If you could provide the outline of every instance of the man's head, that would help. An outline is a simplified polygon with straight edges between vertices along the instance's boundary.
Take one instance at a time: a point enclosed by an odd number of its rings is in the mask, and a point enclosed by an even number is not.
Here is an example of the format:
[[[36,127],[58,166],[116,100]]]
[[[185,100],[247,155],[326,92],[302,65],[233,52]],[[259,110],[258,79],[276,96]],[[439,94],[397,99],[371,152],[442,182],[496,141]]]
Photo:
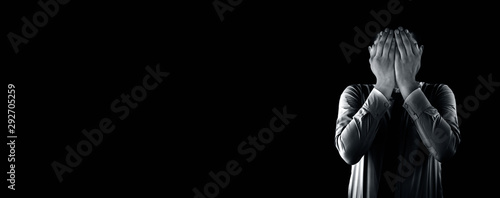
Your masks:
[[[368,47],[370,55],[370,59],[369,60],[372,72],[374,73],[377,79],[376,88],[385,90],[389,97],[393,87],[399,87],[404,97],[410,90],[414,90],[418,85],[415,77],[420,68],[420,62],[423,51],[423,46],[419,46],[413,34],[408,30],[400,27],[393,30],[387,28],[379,33],[374,41],[373,45]]]
[[[371,55],[373,47],[374,46],[380,41],[384,32],[386,33],[390,33],[391,36],[392,34],[392,42],[396,42],[396,46],[395,46],[397,50],[394,51],[395,55],[396,55],[403,52],[397,47],[399,46],[397,42],[396,36],[401,36],[401,40],[403,45],[409,45],[414,46],[418,48],[418,42],[417,42],[415,34],[407,29],[402,28],[404,27],[399,26],[398,28],[394,29],[387,28],[381,31],[376,35],[374,40],[373,41],[373,45],[368,48]],[[405,35],[408,40],[408,43],[405,43]],[[413,52],[413,49],[408,49],[408,52]],[[420,63],[418,66],[417,73],[420,68]],[[403,51],[406,52],[406,46]],[[387,37],[385,38],[386,40],[384,41],[387,41]],[[421,47],[423,48],[423,44]],[[401,33],[403,34],[398,34]]]

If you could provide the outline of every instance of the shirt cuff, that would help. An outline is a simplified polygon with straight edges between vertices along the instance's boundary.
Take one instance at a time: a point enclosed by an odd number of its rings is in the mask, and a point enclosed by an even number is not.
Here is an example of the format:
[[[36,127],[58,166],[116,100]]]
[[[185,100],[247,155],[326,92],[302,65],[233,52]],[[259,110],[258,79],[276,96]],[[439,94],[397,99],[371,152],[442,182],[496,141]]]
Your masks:
[[[428,100],[425,95],[419,87],[409,94],[404,103],[403,106],[407,111],[414,121],[418,119],[423,112],[427,109],[432,107],[431,103]]]
[[[392,100],[390,101],[378,90],[374,88],[373,89],[367,98],[362,108],[377,118],[381,116],[392,106],[393,102]]]

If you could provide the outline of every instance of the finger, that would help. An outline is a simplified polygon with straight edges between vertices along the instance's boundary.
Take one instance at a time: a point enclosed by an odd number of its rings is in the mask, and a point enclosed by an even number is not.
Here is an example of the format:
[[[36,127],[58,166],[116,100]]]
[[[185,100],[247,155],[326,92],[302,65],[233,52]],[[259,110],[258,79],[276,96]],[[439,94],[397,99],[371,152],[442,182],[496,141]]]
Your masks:
[[[368,47],[369,52],[370,56],[369,55],[370,59],[370,60],[375,56],[377,52],[377,48],[378,44],[373,44],[373,45]]]
[[[388,28],[387,28],[383,31],[385,32],[380,32],[382,33],[380,37],[380,39],[377,43],[376,57],[377,56],[381,56],[383,51],[384,44],[385,44],[388,32]]]
[[[379,34],[377,44],[376,52],[375,56],[380,56],[382,52],[386,37],[384,37],[385,35],[385,31],[381,31]]]
[[[394,36],[393,35],[393,30],[389,30],[389,32],[387,36],[386,41],[384,45],[384,48],[382,56],[385,57],[387,57],[390,53],[390,48],[392,44]]]
[[[406,50],[403,43],[401,36],[401,31],[398,29],[394,31],[395,38],[397,46],[397,51],[398,51],[400,55],[404,55],[406,54]]]
[[[398,48],[396,44],[394,52],[394,57],[395,63],[397,63],[401,61],[401,54],[399,50],[396,48]],[[395,66],[398,65],[402,65],[400,64],[395,64]],[[397,70],[396,66],[395,68],[395,72]]]
[[[390,60],[394,60],[395,59],[396,51],[396,43],[395,39],[392,39],[389,51],[389,58]]]
[[[381,35],[383,31],[380,31],[379,34],[378,32],[376,36],[373,44],[377,44],[380,38],[380,34]]]
[[[417,43],[417,42],[413,33],[411,31],[409,34],[409,38],[412,43]]]
[[[411,44],[410,43],[410,39],[409,41],[408,35],[409,31],[406,29],[405,31],[401,32],[401,37],[406,50],[406,55],[414,55]]]
[[[414,39],[414,34],[412,33],[411,32],[408,36],[409,38],[412,49],[412,52],[413,50],[414,54],[416,54],[420,53],[420,48],[419,50],[418,44],[415,38]]]
[[[369,58],[370,56],[370,60],[372,58],[374,53],[373,52],[373,51],[375,48],[376,47],[368,46],[369,56],[370,54]],[[372,45],[375,46],[375,45],[376,44]]]

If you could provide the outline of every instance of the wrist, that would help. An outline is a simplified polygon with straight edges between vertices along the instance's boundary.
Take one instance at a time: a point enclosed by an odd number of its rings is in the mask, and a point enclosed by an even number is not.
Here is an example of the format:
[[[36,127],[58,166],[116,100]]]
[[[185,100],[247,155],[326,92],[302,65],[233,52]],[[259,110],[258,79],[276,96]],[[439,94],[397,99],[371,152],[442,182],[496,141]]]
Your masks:
[[[375,83],[375,88],[379,91],[389,100],[391,97],[393,90],[395,86],[395,83],[388,81],[390,82],[378,81],[378,79],[376,85]]]
[[[416,81],[412,81],[410,82],[406,82],[401,84],[400,87],[399,86],[403,99],[406,99],[408,96],[410,94],[419,87],[419,83]]]

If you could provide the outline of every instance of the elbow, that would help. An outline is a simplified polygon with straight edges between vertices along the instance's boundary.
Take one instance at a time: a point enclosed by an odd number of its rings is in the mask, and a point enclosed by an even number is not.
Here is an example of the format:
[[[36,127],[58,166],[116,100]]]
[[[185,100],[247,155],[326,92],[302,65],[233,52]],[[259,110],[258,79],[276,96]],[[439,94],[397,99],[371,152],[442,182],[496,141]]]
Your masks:
[[[436,160],[440,162],[444,162],[447,161],[452,158],[455,154],[461,141],[461,139],[458,132],[449,131],[453,134],[452,135],[446,136],[439,136],[441,137],[433,140],[435,141],[426,141],[428,146],[427,147],[428,151],[429,151],[431,156]]]
[[[437,161],[441,162],[441,163],[446,161],[450,159],[454,154],[456,152],[452,151],[446,151],[448,152],[439,153],[434,155],[434,157]]]
[[[457,138],[453,138],[447,148],[442,152],[440,152],[436,159],[437,160],[440,162],[444,162],[450,159],[455,155],[461,140],[459,136],[455,137]]]
[[[343,160],[349,165],[354,165],[358,163],[360,161],[361,157],[349,156],[342,156]]]
[[[343,143],[343,141],[339,138],[341,137],[337,137],[336,142],[336,146],[340,156],[348,165],[353,165],[359,162],[362,156],[359,155],[358,149],[350,147]]]
[[[362,156],[357,155],[355,151],[354,153],[352,149],[347,149],[349,150],[343,150],[339,152],[342,159],[349,165],[354,165],[359,162]]]
[[[450,147],[448,148],[443,150],[439,152],[435,152],[433,155],[433,156],[437,161],[441,162],[441,163],[446,161],[450,159],[455,155],[456,151],[456,147]]]

